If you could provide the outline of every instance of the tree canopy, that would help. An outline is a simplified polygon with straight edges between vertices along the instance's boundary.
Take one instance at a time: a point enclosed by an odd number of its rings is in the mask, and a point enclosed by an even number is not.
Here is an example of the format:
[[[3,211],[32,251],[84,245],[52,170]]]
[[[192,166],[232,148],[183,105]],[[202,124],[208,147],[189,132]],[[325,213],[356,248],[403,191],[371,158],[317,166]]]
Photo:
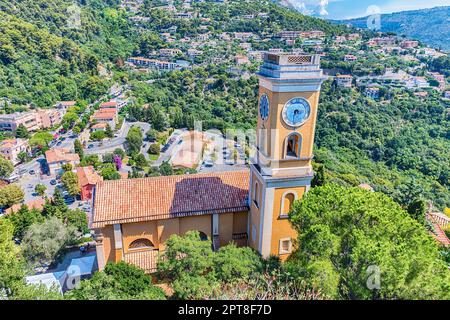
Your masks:
[[[449,299],[450,273],[440,256],[437,242],[428,233],[424,226],[412,218],[396,203],[384,194],[364,190],[360,188],[349,188],[331,184],[311,189],[301,201],[296,202],[290,215],[291,221],[299,233],[298,248],[289,263],[289,270],[323,290],[325,294],[331,297],[345,299]],[[370,285],[372,280],[375,287],[378,275],[381,285],[376,289]]]
[[[144,273],[141,269],[123,262],[116,263],[108,263],[103,271],[95,273],[91,279],[82,281],[79,288],[73,290],[67,293],[65,297],[68,299],[87,300],[151,300],[160,300],[165,299],[165,295],[162,289],[157,287],[152,284],[152,278]]]

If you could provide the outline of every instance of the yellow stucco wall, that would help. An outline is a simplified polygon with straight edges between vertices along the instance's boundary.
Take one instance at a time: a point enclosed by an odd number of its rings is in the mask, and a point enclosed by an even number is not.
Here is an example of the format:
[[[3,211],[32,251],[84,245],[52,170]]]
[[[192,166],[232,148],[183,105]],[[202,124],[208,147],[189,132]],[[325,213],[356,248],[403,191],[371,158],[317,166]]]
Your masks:
[[[159,248],[162,252],[165,248],[165,242],[171,235],[175,234],[179,234],[179,219],[167,219],[165,220],[158,220],[157,223],[157,227],[159,238]]]
[[[157,221],[147,221],[149,222],[136,223],[122,224],[122,235],[124,252],[125,254],[129,252],[129,245],[134,241],[138,239],[147,239],[151,241],[156,249],[159,249],[159,242],[157,228]],[[137,250],[133,250],[134,252]]]
[[[233,218],[234,214],[232,213],[227,213],[225,214],[220,214],[219,217],[219,232],[220,246],[224,246],[232,241],[233,229]]]
[[[179,235],[183,235],[189,231],[199,231],[205,233],[210,239],[211,237],[211,233],[212,221],[211,223],[212,216],[210,215],[205,215],[203,216],[184,217],[179,219]]]
[[[297,232],[296,232],[287,218],[280,218],[281,209],[281,205],[283,196],[286,192],[292,191],[296,193],[298,198],[296,199],[301,199],[306,190],[306,187],[298,187],[296,188],[286,188],[276,189],[275,192],[273,208],[272,233],[271,244],[271,254],[275,255],[279,255],[279,247],[280,239],[287,238],[291,238],[293,242],[297,239]],[[283,261],[285,259],[290,255],[286,254],[280,255]]]
[[[253,201],[253,190],[256,180],[259,184],[259,192],[262,194],[263,181],[259,180],[259,176],[252,172],[252,184],[251,188],[252,188],[250,203],[250,208],[249,231],[249,240],[248,242],[249,246],[258,251],[259,244],[260,226],[260,208],[256,207]],[[261,202],[260,205],[261,207]]]
[[[113,226],[109,225],[101,229],[103,236],[103,250],[106,262],[120,261],[122,257],[122,253],[136,252],[138,249],[130,250],[129,247],[132,242],[138,239],[147,239],[151,241],[156,249],[163,251],[165,248],[164,242],[173,234],[184,235],[186,232],[195,230],[203,232],[211,239],[212,215],[204,215],[202,216],[187,217],[125,224],[121,224],[123,249],[115,249],[114,231]],[[243,212],[219,214],[219,227],[220,245],[225,245],[232,241],[232,237],[234,233],[243,233],[247,232],[247,224],[248,212]],[[234,242],[239,246],[247,245],[247,239],[241,239]]]
[[[260,87],[260,96],[265,93],[268,95],[270,102],[270,111],[268,119],[264,121],[258,116],[258,128],[264,127],[269,130],[269,135],[267,138],[267,151],[269,157],[273,159],[282,159],[284,153],[286,137],[294,131],[294,128],[287,126],[282,119],[282,112],[285,104],[291,99],[298,97],[303,97],[311,104],[311,114],[308,120],[300,127],[295,130],[302,138],[301,150],[300,157],[311,157],[313,150],[315,127],[320,92],[280,93],[274,93],[265,88]],[[277,166],[284,168],[307,166],[311,161],[302,161],[281,161]],[[275,137],[269,129],[277,129]]]
[[[115,252],[114,235],[113,226],[106,226],[106,227],[102,229],[103,239],[103,249],[104,253],[105,263],[109,261],[115,261]]]

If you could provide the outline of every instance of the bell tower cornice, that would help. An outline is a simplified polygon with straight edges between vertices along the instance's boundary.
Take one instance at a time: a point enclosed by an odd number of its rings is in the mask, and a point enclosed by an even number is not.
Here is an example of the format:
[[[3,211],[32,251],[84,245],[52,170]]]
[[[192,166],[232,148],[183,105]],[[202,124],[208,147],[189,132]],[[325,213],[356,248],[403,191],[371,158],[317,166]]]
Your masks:
[[[296,92],[319,91],[322,83],[328,78],[323,76],[323,72],[320,68],[320,55],[301,55],[285,53],[264,53],[264,62],[257,74],[260,81],[260,86],[265,88],[273,92]]]

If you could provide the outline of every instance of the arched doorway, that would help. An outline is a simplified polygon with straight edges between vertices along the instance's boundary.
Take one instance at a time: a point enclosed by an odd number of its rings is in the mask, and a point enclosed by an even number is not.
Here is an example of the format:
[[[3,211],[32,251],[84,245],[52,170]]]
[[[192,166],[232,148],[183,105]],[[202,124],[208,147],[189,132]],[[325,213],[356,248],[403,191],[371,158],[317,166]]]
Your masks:
[[[199,235],[201,241],[207,241],[208,239],[208,237],[204,232],[198,231]]]

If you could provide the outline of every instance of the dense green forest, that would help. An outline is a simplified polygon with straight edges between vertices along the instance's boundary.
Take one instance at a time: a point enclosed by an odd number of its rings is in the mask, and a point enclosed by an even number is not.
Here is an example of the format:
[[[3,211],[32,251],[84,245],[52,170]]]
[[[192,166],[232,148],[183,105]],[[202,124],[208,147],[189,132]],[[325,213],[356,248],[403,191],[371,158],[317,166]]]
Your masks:
[[[361,183],[372,183],[376,190],[388,193],[402,205],[407,205],[416,198],[431,199],[441,207],[450,206],[450,160],[447,153],[450,148],[450,117],[447,111],[449,102],[444,103],[437,93],[424,101],[410,94],[406,96],[399,94],[389,101],[376,102],[353,90],[336,88],[326,83],[322,91],[317,128],[316,143],[318,147],[316,151],[316,161],[325,163],[333,180],[354,185]]]
[[[58,0],[48,1],[41,0],[37,1],[0,1],[0,97],[9,99],[15,105],[29,104],[39,107],[50,107],[58,100],[93,100],[105,93],[109,85],[108,70],[115,63],[130,54],[135,46],[133,39],[135,32],[125,17],[125,13],[109,8],[109,5],[116,5],[118,1],[82,1],[81,6],[81,25],[74,27],[68,23],[72,1]],[[102,73],[100,67],[107,71]]]

